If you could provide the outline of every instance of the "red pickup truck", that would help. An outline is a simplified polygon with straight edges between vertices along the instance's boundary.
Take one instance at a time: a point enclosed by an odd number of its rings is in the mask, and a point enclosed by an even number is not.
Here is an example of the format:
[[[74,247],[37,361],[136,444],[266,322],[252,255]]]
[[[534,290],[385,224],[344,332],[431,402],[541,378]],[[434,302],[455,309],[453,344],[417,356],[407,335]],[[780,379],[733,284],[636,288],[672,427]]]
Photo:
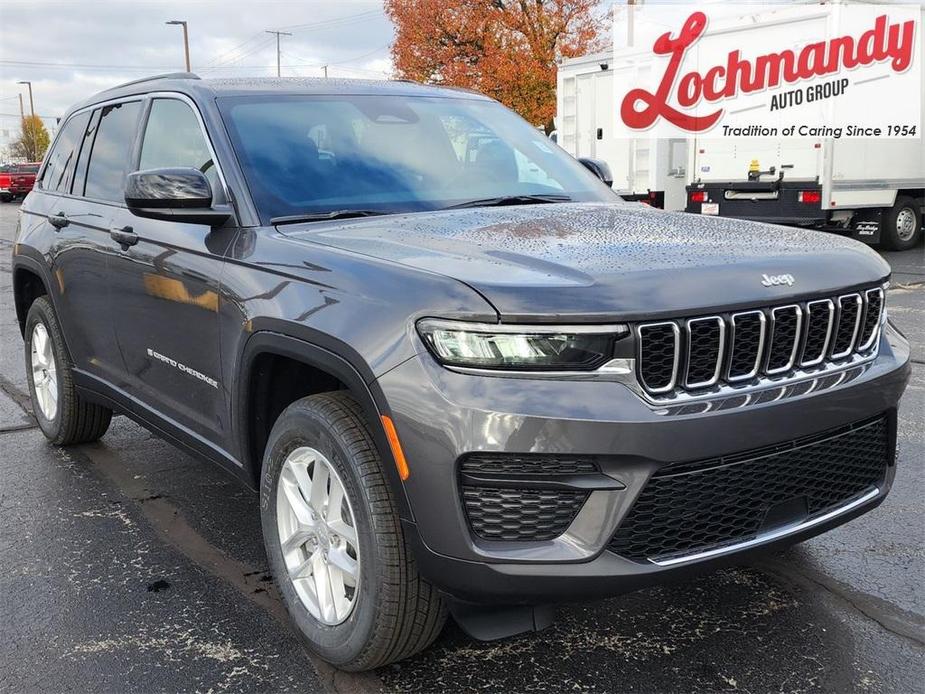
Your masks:
[[[40,163],[28,163],[24,164],[16,164],[0,167],[0,201],[9,202],[18,197],[25,197],[33,188],[40,165]]]

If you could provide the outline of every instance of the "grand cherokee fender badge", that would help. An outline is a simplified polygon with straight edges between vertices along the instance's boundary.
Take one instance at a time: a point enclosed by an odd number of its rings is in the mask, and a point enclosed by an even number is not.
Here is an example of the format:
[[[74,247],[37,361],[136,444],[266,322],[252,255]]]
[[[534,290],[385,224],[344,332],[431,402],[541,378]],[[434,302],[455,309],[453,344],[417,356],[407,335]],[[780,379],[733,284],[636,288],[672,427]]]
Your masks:
[[[763,273],[761,284],[766,287],[770,287],[784,285],[793,286],[795,283],[795,279],[793,275],[789,274],[783,274],[772,276]]]
[[[166,356],[150,348],[146,348],[147,356],[152,359],[155,359],[211,386],[216,389],[220,386],[216,380],[201,373],[172,358]]]

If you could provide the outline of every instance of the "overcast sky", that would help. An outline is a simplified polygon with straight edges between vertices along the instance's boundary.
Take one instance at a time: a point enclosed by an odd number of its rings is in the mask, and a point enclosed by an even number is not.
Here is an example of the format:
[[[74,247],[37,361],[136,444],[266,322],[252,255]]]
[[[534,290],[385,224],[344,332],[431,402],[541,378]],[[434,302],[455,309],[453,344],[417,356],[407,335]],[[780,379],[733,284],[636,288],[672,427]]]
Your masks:
[[[292,32],[292,37],[282,36],[282,76],[320,76],[325,63],[331,76],[385,78],[391,69],[389,46],[393,37],[393,27],[383,12],[381,0],[183,0],[0,0],[0,114],[19,114],[18,92],[23,90],[26,112],[29,108],[25,87],[15,84],[20,80],[32,80],[36,114],[59,117],[73,103],[116,84],[147,75],[184,70],[182,27],[164,25],[165,20],[188,20],[192,69],[202,76],[274,76],[276,71],[276,38],[263,32],[268,29]]]

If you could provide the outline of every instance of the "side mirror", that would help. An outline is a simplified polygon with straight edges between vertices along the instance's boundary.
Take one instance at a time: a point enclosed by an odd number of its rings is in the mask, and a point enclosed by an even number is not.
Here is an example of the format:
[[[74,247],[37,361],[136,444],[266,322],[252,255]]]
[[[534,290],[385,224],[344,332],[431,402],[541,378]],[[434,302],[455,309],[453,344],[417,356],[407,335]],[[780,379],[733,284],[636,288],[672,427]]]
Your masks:
[[[213,194],[208,180],[202,172],[194,168],[160,168],[129,173],[124,194],[126,204],[132,213],[140,217],[215,226],[222,224],[231,216],[231,210],[227,206],[213,207]]]
[[[608,187],[612,187],[613,183],[613,176],[609,166],[605,161],[599,159],[583,158],[579,158],[579,162],[604,182]]]

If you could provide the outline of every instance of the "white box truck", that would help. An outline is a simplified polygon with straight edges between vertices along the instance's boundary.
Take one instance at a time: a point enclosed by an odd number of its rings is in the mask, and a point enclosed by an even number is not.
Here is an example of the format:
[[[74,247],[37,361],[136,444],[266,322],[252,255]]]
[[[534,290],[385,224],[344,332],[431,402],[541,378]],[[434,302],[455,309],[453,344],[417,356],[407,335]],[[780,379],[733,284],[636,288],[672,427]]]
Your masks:
[[[920,242],[922,235],[922,214],[925,203],[925,135],[919,122],[916,139],[800,138],[696,138],[691,141],[688,164],[689,181],[686,211],[822,229],[851,235],[859,240],[897,250],[911,248]],[[785,11],[752,17],[752,21],[710,26],[707,35],[729,34],[732,44],[741,45],[749,32],[762,32],[765,37],[774,33],[782,44],[813,33],[804,14],[789,19]],[[820,35],[824,31],[827,14],[821,10],[817,18]],[[925,113],[925,87],[909,97],[923,99],[921,113]],[[871,108],[889,109],[891,104],[871,104]]]
[[[685,187],[687,183],[688,143],[687,139],[661,139],[645,136],[628,139],[614,137],[615,114],[614,71],[636,71],[650,69],[651,56],[641,49],[623,49],[615,56],[613,50],[561,61],[558,68],[557,85],[557,143],[574,157],[601,159],[609,165],[614,179],[613,187],[624,199],[643,201],[654,206],[671,210],[684,210],[686,202]]]

